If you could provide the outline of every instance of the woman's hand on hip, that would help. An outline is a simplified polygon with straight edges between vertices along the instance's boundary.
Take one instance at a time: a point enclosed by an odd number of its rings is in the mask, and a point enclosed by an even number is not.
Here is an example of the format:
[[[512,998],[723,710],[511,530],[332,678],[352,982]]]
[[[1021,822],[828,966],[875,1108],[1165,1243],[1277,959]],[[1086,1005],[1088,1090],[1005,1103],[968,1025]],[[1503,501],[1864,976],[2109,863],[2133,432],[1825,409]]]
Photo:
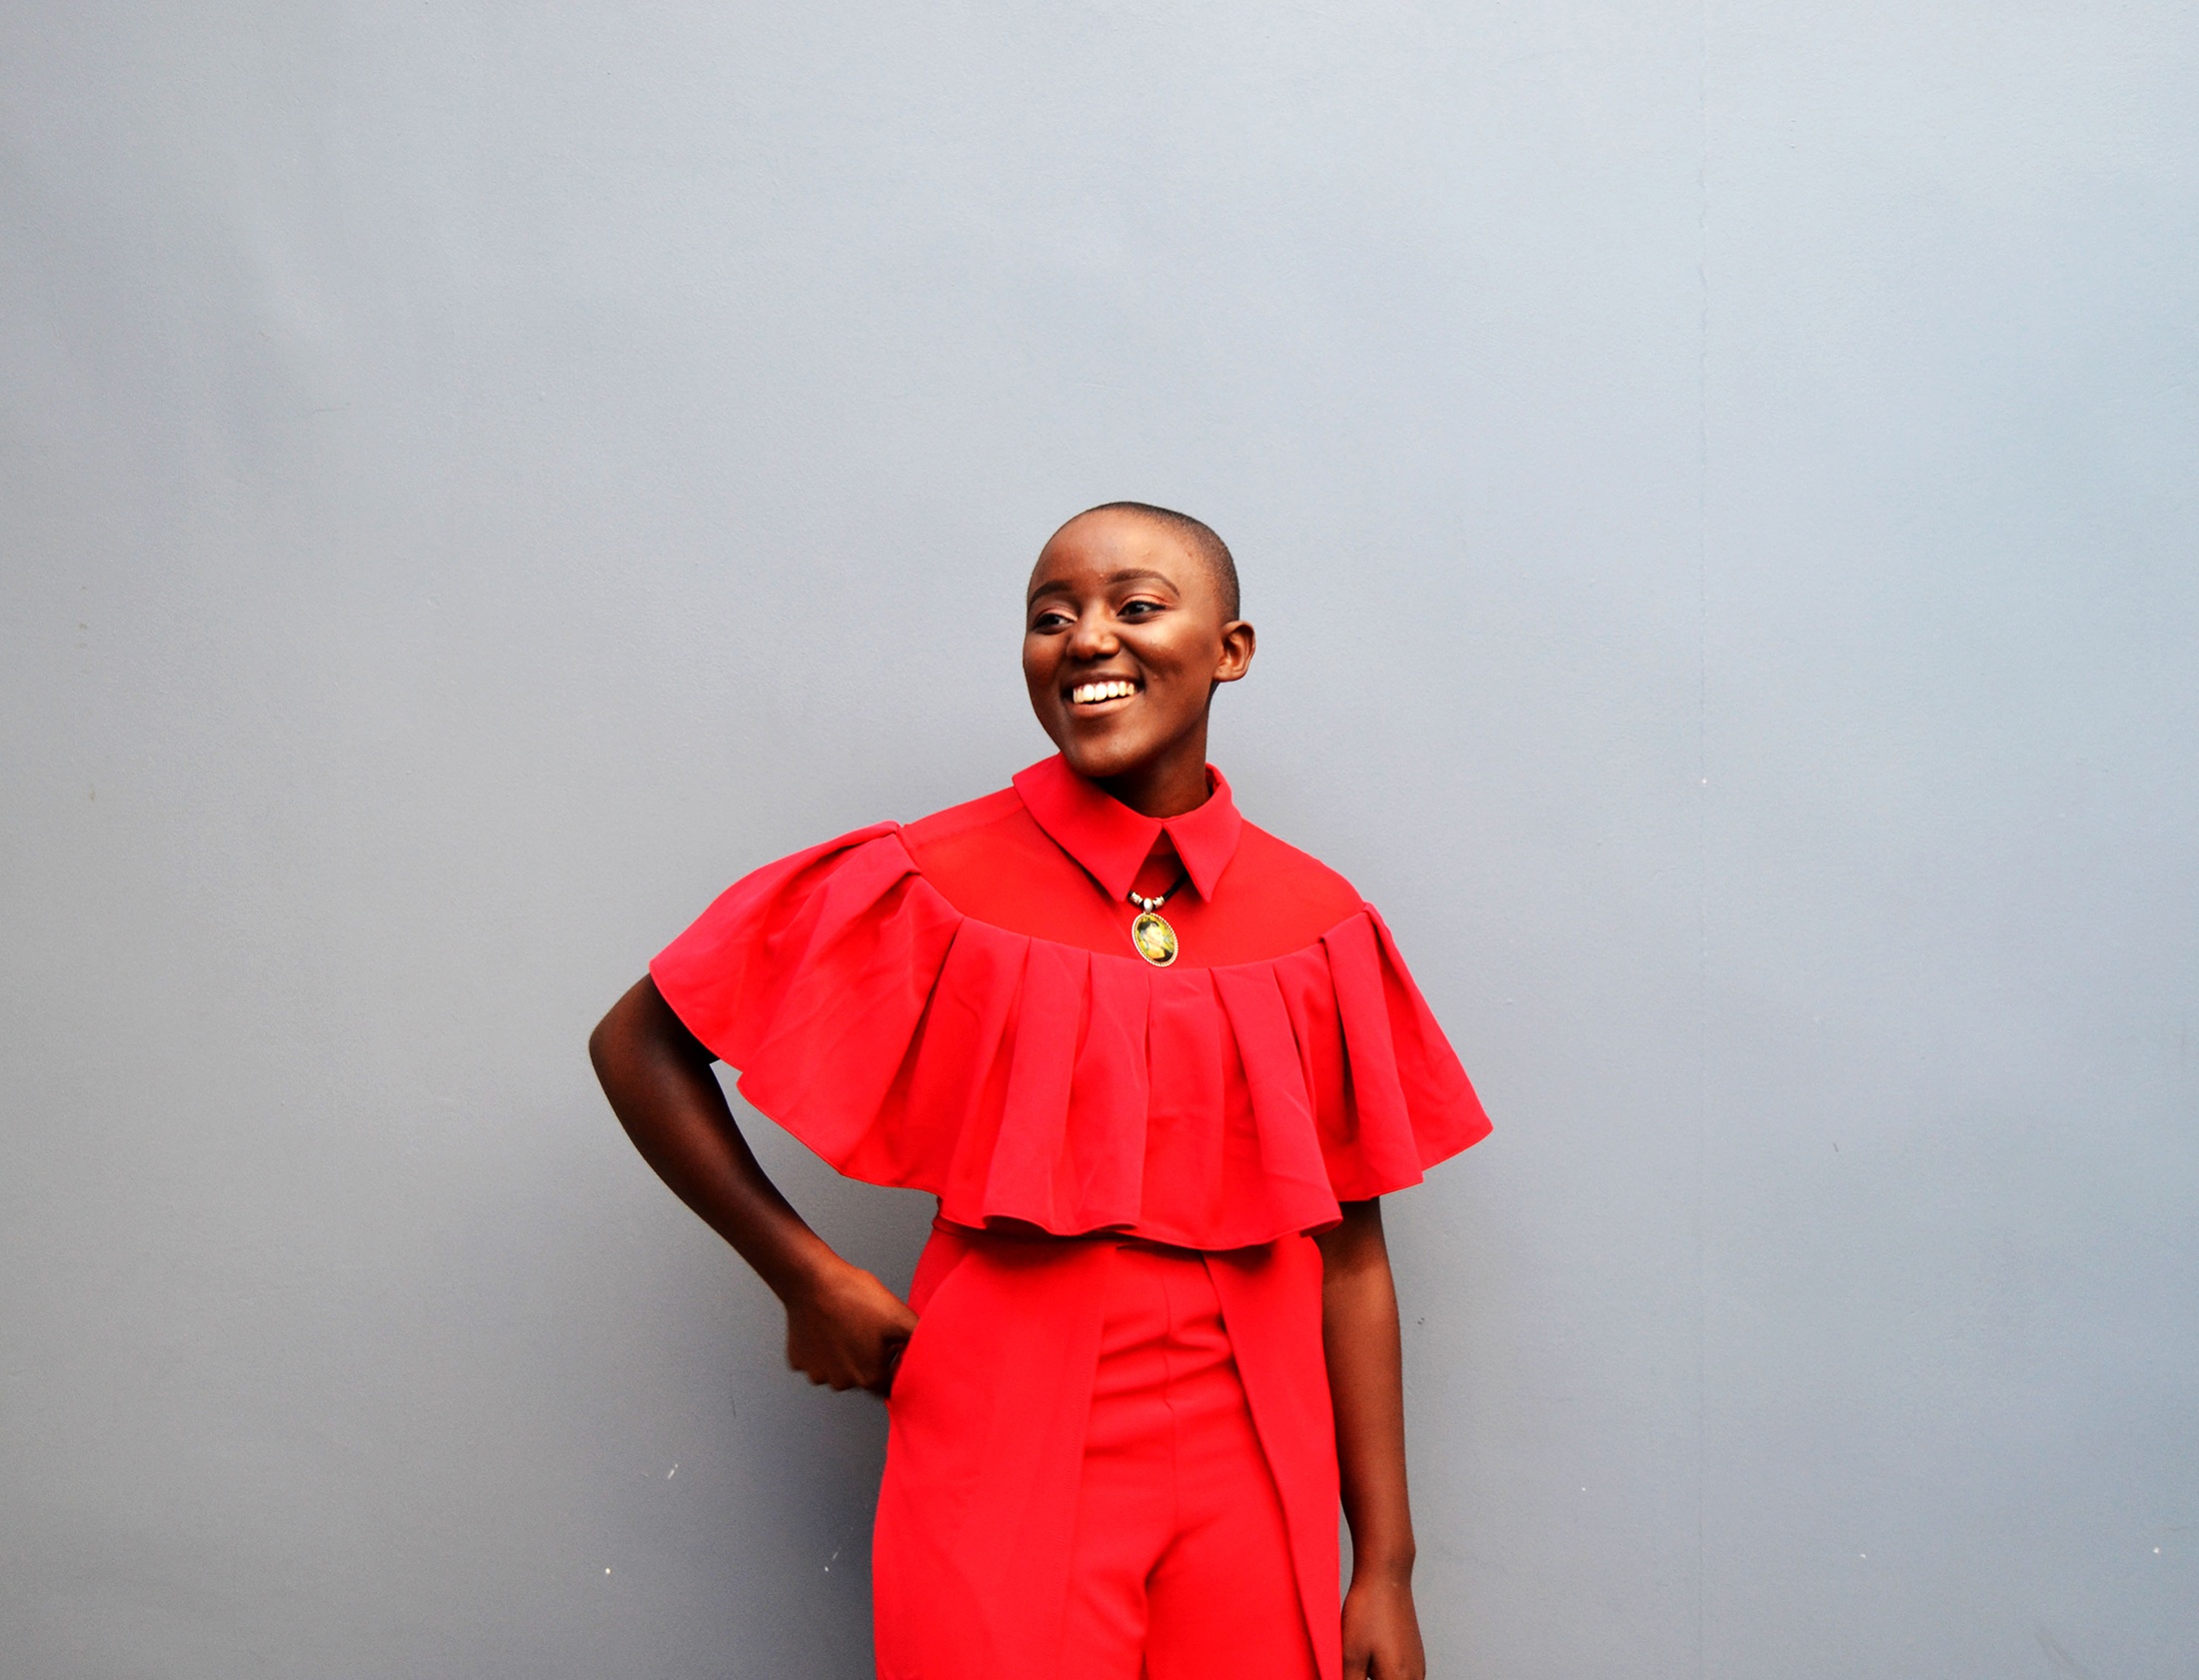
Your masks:
[[[811,1382],[841,1391],[860,1387],[884,1396],[890,1389],[899,1358],[917,1322],[917,1314],[874,1275],[836,1256],[814,1277],[786,1295],[788,1365],[808,1376]]]

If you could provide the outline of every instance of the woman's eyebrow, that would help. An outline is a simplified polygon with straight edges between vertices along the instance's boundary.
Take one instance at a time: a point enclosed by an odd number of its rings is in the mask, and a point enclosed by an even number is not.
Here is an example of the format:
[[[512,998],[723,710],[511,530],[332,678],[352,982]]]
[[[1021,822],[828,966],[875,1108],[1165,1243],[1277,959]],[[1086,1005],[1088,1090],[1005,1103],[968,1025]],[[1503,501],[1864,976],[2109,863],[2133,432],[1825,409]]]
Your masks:
[[[1131,568],[1114,571],[1106,575],[1102,581],[1109,585],[1138,581],[1156,582],[1174,589],[1176,581],[1165,573],[1150,569]],[[1027,605],[1050,593],[1072,593],[1075,587],[1069,580],[1051,579],[1034,585],[1027,599]]]

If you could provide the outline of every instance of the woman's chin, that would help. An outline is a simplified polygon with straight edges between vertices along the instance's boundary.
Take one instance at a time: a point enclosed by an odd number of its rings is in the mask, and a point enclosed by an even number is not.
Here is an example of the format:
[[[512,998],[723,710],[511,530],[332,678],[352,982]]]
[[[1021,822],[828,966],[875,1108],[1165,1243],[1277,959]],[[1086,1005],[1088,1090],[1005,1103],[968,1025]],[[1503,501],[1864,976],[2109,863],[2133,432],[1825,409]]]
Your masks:
[[[1095,730],[1090,733],[1071,730],[1061,744],[1064,758],[1072,770],[1089,781],[1103,782],[1134,773],[1158,756],[1160,744],[1127,738],[1114,732]]]

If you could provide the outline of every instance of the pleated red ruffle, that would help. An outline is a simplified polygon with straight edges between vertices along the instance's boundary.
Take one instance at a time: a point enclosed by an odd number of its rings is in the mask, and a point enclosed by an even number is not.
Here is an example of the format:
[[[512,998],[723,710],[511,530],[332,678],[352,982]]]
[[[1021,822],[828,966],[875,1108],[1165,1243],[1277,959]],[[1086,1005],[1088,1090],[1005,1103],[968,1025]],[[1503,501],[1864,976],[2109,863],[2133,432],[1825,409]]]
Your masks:
[[[881,824],[769,864],[733,885],[650,965],[659,989],[699,1040],[739,1072],[742,1095],[847,1176],[936,1192],[947,1220],[975,1228],[1012,1220],[1063,1236],[1110,1229],[1201,1249],[1232,1249],[1334,1224],[1339,1204],[1416,1184],[1425,1168],[1485,1137],[1490,1127],[1471,1085],[1370,904],[1288,956],[1225,967],[1166,967],[1010,931],[962,915],[920,872],[893,824]]]

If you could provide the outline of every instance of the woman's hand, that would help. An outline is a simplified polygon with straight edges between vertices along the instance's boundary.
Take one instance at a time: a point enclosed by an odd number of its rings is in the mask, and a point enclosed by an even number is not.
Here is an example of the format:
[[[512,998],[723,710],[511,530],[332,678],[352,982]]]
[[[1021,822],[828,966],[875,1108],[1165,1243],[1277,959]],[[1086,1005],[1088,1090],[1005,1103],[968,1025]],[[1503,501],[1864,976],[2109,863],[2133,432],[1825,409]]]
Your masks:
[[[1343,1680],[1425,1680],[1426,1666],[1409,1580],[1385,1573],[1369,1578],[1355,1573],[1342,1608]]]
[[[788,1322],[787,1355],[790,1367],[807,1375],[812,1383],[842,1391],[860,1387],[882,1395],[889,1393],[900,1356],[917,1322],[917,1314],[872,1274],[834,1255],[812,1278],[788,1292],[785,1302]]]

